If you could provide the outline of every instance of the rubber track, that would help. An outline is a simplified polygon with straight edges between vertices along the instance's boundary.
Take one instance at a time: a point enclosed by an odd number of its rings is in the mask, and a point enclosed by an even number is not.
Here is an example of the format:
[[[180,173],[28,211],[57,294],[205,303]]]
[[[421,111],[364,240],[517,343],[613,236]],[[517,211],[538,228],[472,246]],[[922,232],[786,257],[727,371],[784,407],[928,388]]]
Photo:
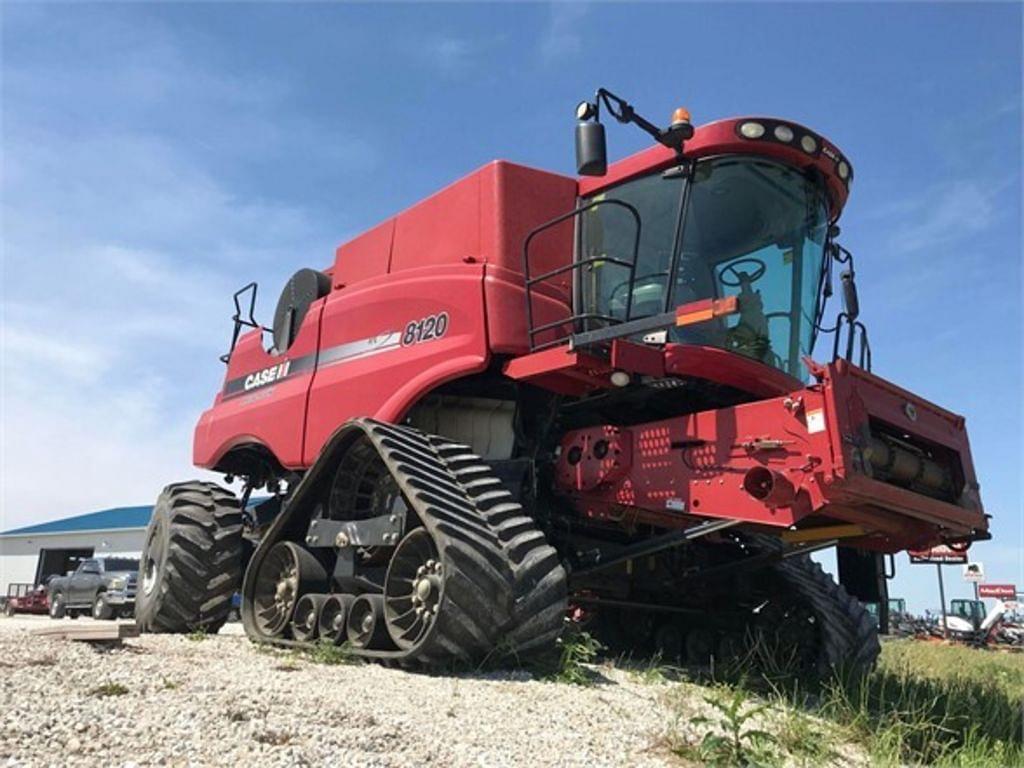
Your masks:
[[[556,550],[549,545],[545,536],[501,482],[491,474],[491,468],[467,446],[430,435],[429,439],[467,496],[473,500],[480,514],[497,534],[512,572],[514,600],[509,623],[505,626],[501,645],[503,650],[520,656],[549,648],[563,631],[568,606],[567,575]]]
[[[853,674],[865,674],[873,668],[881,650],[876,626],[866,609],[816,563],[807,556],[794,556],[774,565],[773,570],[810,606],[821,628],[820,638],[821,652],[816,664],[819,674],[827,674],[838,670]]]
[[[479,660],[496,652],[524,653],[553,640],[562,625],[566,601],[565,575],[553,550],[487,466],[466,446],[404,426],[391,425],[370,419],[349,421],[342,431],[361,431],[360,437],[373,444],[416,516],[434,539],[445,574],[443,602],[432,627],[419,644],[408,650],[352,650],[358,655],[401,662],[436,665],[458,660]],[[245,629],[258,640],[295,646],[299,642],[259,636],[248,622]],[[274,532],[284,527],[289,520],[279,519],[259,549],[273,545]],[[282,518],[304,513],[302,509],[286,509]],[[336,463],[337,457],[325,450],[324,459]]]
[[[149,622],[142,628],[146,631],[179,633],[199,630],[213,633],[220,629],[230,612],[232,596],[242,581],[242,516],[238,500],[232,493],[214,484],[195,481],[166,486],[156,507],[164,503],[169,507],[166,523],[170,529],[167,557],[156,597],[158,608]]]
[[[865,674],[873,668],[881,651],[876,625],[862,603],[852,596],[814,561],[807,555],[798,555],[778,561],[769,567],[801,601],[811,609],[820,628],[820,652],[815,664],[818,674],[824,676],[837,672],[854,675]],[[745,538],[761,551],[780,551],[783,545],[777,538],[759,534],[746,534]]]

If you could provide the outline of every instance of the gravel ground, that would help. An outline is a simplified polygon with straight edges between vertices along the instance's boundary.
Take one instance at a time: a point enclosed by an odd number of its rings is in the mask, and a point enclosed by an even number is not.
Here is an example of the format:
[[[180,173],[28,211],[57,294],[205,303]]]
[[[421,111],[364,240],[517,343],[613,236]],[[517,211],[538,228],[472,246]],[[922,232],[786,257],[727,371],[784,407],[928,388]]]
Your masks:
[[[522,672],[438,677],[368,664],[325,666],[299,656],[260,650],[246,640],[238,625],[228,625],[219,635],[197,640],[182,636],[149,635],[127,641],[117,650],[99,650],[87,644],[34,637],[31,630],[52,624],[47,617],[0,618],[0,765],[203,765],[512,766],[655,766],[676,762],[659,744],[659,736],[674,718],[665,705],[665,686],[645,684],[622,671],[601,669],[607,681],[587,688],[534,680]]]

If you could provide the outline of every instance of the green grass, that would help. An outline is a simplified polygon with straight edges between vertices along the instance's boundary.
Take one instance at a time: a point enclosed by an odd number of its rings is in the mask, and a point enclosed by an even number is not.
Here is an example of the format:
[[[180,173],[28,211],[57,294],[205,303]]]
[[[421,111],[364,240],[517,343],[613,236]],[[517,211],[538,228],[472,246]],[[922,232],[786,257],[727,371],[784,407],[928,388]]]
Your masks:
[[[129,689],[125,686],[119,683],[105,683],[90,690],[88,695],[101,698],[106,697],[125,695],[129,693]]]
[[[864,743],[875,763],[886,765],[919,764],[1024,765],[1024,656],[902,639],[885,643],[877,670],[864,679],[833,682],[824,685],[819,711],[829,718],[849,728],[854,737]]]
[[[567,633],[558,640],[559,648],[559,655],[556,667],[547,678],[555,682],[577,685],[590,685],[599,677],[587,665],[594,663],[603,648],[602,644],[587,632],[578,631],[573,633]]]
[[[705,699],[713,707],[712,718],[686,718],[680,714],[693,706],[693,691],[674,700],[679,721],[667,744],[675,754],[699,763],[818,765],[841,765],[851,749],[863,755],[872,765],[889,766],[918,765],[981,767],[1024,766],[1024,656],[909,640],[885,642],[877,669],[864,678],[835,679],[817,683],[778,679],[736,680],[710,689],[717,699]],[[743,739],[744,728],[753,728],[753,739]]]
[[[354,654],[352,647],[347,641],[338,646],[329,640],[323,639],[307,652],[309,659],[316,663],[328,665],[345,665],[358,664],[363,662],[362,658]]]

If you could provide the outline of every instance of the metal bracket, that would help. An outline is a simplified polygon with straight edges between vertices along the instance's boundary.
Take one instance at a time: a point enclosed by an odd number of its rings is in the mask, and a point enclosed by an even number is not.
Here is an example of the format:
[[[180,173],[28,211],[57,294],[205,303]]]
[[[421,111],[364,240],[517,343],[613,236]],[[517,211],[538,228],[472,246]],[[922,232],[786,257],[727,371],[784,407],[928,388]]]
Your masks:
[[[312,547],[333,547],[342,550],[349,547],[366,546],[392,546],[398,543],[405,525],[405,512],[397,512],[363,520],[341,521],[318,518],[311,520],[304,543]]]

